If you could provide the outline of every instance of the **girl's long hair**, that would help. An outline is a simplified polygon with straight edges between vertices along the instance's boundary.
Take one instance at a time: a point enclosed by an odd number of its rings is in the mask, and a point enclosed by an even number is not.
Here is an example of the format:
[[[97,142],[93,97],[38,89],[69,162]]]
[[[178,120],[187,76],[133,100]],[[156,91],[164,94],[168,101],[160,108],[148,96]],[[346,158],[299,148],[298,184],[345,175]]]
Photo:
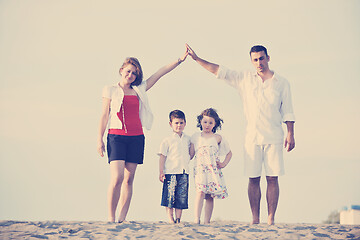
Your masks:
[[[201,125],[201,121],[203,118],[203,116],[206,116],[214,118],[215,122],[215,125],[213,129],[212,130],[213,133],[216,133],[217,129],[221,129],[221,128],[223,121],[218,115],[215,109],[211,108],[207,108],[209,109],[205,109],[198,117],[197,115],[197,127],[199,127],[201,131],[202,130],[203,130]]]

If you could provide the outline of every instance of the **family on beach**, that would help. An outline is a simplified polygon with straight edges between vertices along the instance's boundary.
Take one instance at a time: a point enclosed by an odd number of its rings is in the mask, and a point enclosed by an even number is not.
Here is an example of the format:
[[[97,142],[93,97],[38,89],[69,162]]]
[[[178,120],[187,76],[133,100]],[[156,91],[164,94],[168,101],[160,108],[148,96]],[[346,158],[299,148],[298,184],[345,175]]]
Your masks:
[[[177,67],[190,55],[192,59],[206,69],[238,90],[242,98],[247,123],[244,150],[245,174],[249,177],[248,194],[252,216],[252,224],[260,224],[260,201],[261,197],[260,182],[263,167],[266,175],[267,185],[266,195],[268,210],[268,224],[273,225],[275,221],[275,214],[278,203],[279,193],[278,176],[284,175],[283,150],[284,146],[289,153],[295,146],[294,131],[295,117],[293,111],[289,82],[269,68],[270,57],[265,47],[260,45],[253,46],[250,51],[250,59],[256,70],[252,72],[230,70],[223,66],[209,62],[197,56],[191,47],[186,44],[186,52],[181,58],[161,68],[144,82],[141,65],[136,58],[127,58],[119,70],[121,78],[119,82],[113,85],[105,86],[102,94],[103,100],[97,147],[99,154],[103,157],[105,152],[104,135],[107,128],[107,152],[111,175],[108,193],[108,213],[110,222],[123,222],[128,212],[131,200],[135,173],[138,164],[143,164],[145,140],[143,127],[150,131],[153,120],[153,116],[146,93],[160,78]],[[227,190],[221,169],[227,166],[231,159],[232,155],[229,145],[225,138],[217,133],[223,122],[215,109],[209,108],[202,111],[197,118],[197,126],[202,131],[190,137],[183,132],[186,125],[185,113],[177,109],[169,113],[169,123],[173,133],[162,141],[159,152],[159,178],[163,185],[161,205],[165,207],[171,223],[180,223],[182,210],[188,208],[189,166],[190,160],[194,162],[194,175],[196,192],[195,201],[195,223],[199,223],[204,203],[204,223],[210,223],[214,205],[214,199],[222,199],[228,196]],[[287,127],[287,134],[284,142],[283,122]],[[115,213],[118,206],[120,211],[118,220],[116,221]],[[219,156],[224,156],[222,162]]]

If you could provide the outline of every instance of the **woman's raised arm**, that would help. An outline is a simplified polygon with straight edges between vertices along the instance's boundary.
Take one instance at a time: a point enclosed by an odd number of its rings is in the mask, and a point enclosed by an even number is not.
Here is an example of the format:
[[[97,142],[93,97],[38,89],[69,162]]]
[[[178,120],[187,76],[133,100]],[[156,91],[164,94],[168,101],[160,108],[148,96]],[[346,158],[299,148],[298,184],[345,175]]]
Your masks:
[[[183,56],[176,61],[169,64],[161,68],[155,73],[146,80],[147,84],[146,91],[148,90],[153,86],[154,86],[157,81],[163,76],[171,71],[178,66],[185,60],[188,55],[188,51],[186,51]]]

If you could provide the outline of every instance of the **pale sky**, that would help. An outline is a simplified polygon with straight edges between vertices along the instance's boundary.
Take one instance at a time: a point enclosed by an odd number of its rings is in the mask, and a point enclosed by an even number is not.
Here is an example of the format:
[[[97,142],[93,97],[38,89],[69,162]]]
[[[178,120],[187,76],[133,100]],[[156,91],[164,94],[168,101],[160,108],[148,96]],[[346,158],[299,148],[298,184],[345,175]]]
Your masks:
[[[360,204],[360,159],[359,155],[360,115],[359,101],[360,49],[360,2],[356,0],[256,1],[205,0],[189,1],[137,1],[135,5],[132,1],[46,0],[0,0],[0,195],[0,220],[58,220],[107,221],[107,204],[106,195],[110,174],[106,158],[100,158],[95,150],[101,107],[101,91],[104,85],[119,82],[118,69],[126,57],[133,56],[139,59],[143,68],[145,79],[163,66],[175,60],[185,52],[185,43],[189,43],[199,56],[208,60],[234,69],[253,70],[248,53],[252,45],[261,44],[267,47],[271,59],[270,68],[290,81],[296,118],[295,129],[296,148],[290,153],[284,153],[287,174],[280,178],[280,200],[275,221],[285,223],[321,223],[333,211],[352,204]],[[216,200],[213,219],[233,220],[250,222],[251,216],[247,195],[247,179],[243,174],[243,153],[242,148],[245,124],[241,100],[236,90],[220,81],[189,58],[184,63],[160,80],[148,93],[155,119],[152,131],[145,131],[146,145],[144,165],[138,167],[135,179],[134,193],[127,220],[166,221],[165,210],[160,206],[161,184],[158,179],[158,151],[161,140],[172,132],[168,124],[168,113],[174,109],[183,109],[187,118],[186,134],[191,135],[196,132],[196,116],[205,108],[214,107],[224,120],[223,128],[219,133],[227,139],[232,147],[233,157],[229,165],[223,170],[230,197],[224,200]],[[192,176],[189,200],[190,208],[183,213],[183,221],[193,221],[194,186]],[[263,197],[261,205],[262,222],[266,222],[265,182],[262,178]]]

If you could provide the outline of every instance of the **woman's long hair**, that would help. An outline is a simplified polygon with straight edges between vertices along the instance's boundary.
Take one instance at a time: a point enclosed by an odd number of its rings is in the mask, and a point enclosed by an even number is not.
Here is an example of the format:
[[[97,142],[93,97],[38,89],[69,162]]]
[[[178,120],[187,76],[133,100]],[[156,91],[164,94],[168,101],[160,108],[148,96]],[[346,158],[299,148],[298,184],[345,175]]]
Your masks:
[[[126,66],[130,64],[134,66],[136,69],[136,77],[135,81],[131,83],[131,86],[137,86],[141,84],[143,79],[143,74],[141,66],[137,58],[132,57],[127,57],[119,70],[119,74],[120,73],[122,69],[126,67]]]

